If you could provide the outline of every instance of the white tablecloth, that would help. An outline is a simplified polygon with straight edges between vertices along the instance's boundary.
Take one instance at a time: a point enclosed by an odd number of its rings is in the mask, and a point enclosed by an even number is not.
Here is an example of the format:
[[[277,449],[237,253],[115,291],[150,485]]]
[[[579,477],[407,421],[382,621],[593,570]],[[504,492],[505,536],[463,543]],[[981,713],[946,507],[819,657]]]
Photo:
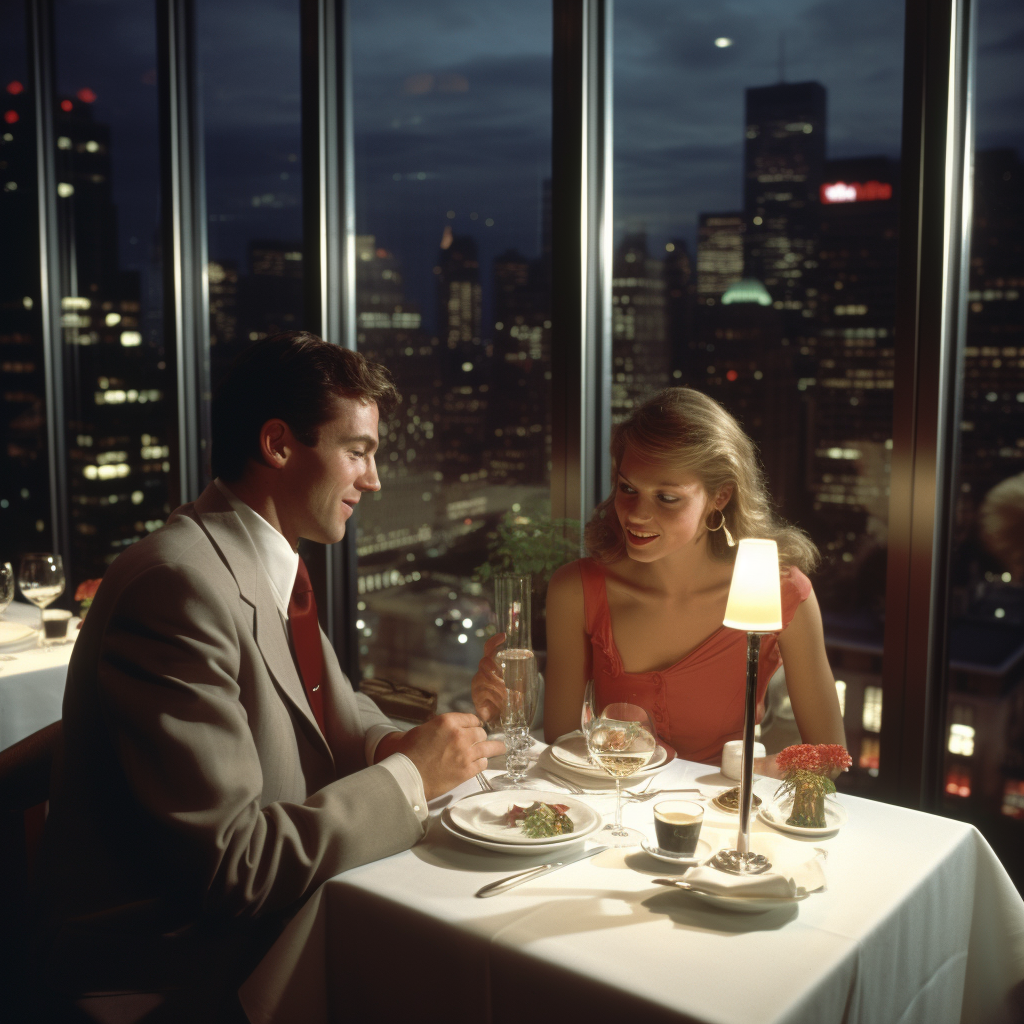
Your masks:
[[[827,849],[828,891],[762,915],[743,915],[708,906],[690,895],[652,882],[674,870],[635,849],[608,851],[488,900],[473,898],[479,886],[541,861],[475,849],[446,833],[434,812],[425,840],[408,852],[346,872],[320,886],[239,992],[253,1024],[269,1022],[384,1021],[443,1019],[447,1022],[614,1021],[793,1024],[988,1021],[1012,985],[1024,978],[1024,904],[985,840],[971,825],[843,795],[850,820],[833,839],[810,841]],[[710,793],[726,780],[705,766],[676,760],[656,780],[663,786],[696,779]],[[652,802],[627,805],[625,821],[653,836]],[[479,790],[473,781],[454,791],[454,799]],[[708,806],[708,826],[728,821]],[[593,805],[610,813],[612,800],[599,796]]]
[[[36,647],[9,652],[0,647],[0,751],[61,718],[63,697],[69,660],[74,643],[66,643],[48,647]],[[39,619],[38,608],[15,601],[5,610],[3,619],[35,625]],[[71,625],[76,627],[78,619],[73,619]]]

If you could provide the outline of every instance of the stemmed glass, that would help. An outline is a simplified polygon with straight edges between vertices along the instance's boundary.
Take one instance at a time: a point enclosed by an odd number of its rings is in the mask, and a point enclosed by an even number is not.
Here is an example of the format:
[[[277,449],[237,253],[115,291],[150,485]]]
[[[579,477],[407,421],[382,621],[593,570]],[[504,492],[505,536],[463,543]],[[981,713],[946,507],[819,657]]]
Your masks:
[[[0,615],[4,614],[3,613],[13,600],[15,593],[15,585],[13,568],[10,562],[2,562],[0,565]]]
[[[502,675],[506,693],[500,717],[506,743],[506,773],[489,781],[500,788],[519,788],[529,765],[529,749],[532,743],[529,731],[537,711],[539,680],[531,639],[531,579],[530,575],[502,574],[495,577],[495,602],[498,632],[505,633],[505,641],[495,657]]]
[[[638,845],[644,837],[639,831],[623,827],[621,820],[621,779],[634,775],[649,763],[657,748],[657,735],[652,718],[644,708],[628,703],[613,703],[605,707],[586,727],[584,733],[591,759],[616,780],[616,805],[614,825],[604,826],[609,833],[605,840],[611,845],[618,847]]]
[[[19,565],[18,582],[23,596],[40,609],[40,630],[44,630],[43,621],[43,610],[63,593],[65,588],[65,578],[61,556],[47,553],[32,553],[23,556]]]

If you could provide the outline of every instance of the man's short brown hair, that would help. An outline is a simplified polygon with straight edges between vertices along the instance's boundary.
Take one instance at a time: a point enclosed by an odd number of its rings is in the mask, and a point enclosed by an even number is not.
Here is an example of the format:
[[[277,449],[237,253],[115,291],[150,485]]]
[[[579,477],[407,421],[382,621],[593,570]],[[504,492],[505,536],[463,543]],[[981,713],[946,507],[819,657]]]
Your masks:
[[[335,415],[334,402],[341,397],[376,404],[383,421],[391,415],[400,399],[389,372],[382,365],[368,361],[361,354],[329,343],[308,332],[292,331],[276,334],[251,346],[237,359],[218,388],[212,402],[212,442],[211,463],[213,475],[230,482],[243,477],[249,459],[260,461],[259,436],[262,426],[271,418],[284,421],[303,445],[316,446],[320,427]]]

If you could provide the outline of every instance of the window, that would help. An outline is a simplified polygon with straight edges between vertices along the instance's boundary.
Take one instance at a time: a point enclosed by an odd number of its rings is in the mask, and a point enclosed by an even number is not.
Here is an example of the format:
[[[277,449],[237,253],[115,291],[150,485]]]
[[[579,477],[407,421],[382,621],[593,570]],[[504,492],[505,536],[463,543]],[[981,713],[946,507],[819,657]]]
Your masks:
[[[845,700],[875,689],[871,727],[878,732],[891,440],[903,11],[879,0],[851,7],[833,1],[813,8],[775,2],[739,9],[718,3],[707,8],[645,0],[615,6],[615,233],[612,416],[618,422],[650,392],[671,384],[692,386],[724,404],[758,445],[772,495],[784,518],[808,531],[824,557],[813,581],[823,613],[828,653],[834,672],[846,681]],[[851,722],[848,740],[855,763],[878,769],[878,742],[858,758],[861,731]],[[850,785],[870,787],[870,778],[854,769]]]
[[[1024,768],[1024,562],[1024,354],[1024,129],[1010,110],[1024,83],[1019,51],[1012,42],[1024,33],[1024,9],[983,0],[977,7],[976,119],[973,214],[965,346],[956,378],[961,388],[959,448],[955,481],[956,502],[951,561],[946,776],[963,771],[962,757],[973,757],[975,783],[944,788],[948,796],[971,801],[953,811],[982,827],[1001,816],[1021,818]],[[1020,827],[986,829],[986,834],[1011,873],[1022,870]]]
[[[393,421],[383,426],[378,464],[383,490],[361,502],[358,515],[360,654],[363,674],[440,690],[440,709],[467,705],[469,684],[491,624],[491,588],[474,580],[475,569],[488,559],[488,538],[503,516],[543,517],[549,512],[550,362],[549,229],[551,9],[547,0],[508,4],[471,2],[413,8],[360,1],[351,4],[355,117],[358,349],[390,367],[404,399]]]
[[[303,248],[300,77],[300,25],[298,0],[210,0],[196,5],[199,90],[204,141],[210,323],[210,379],[214,388],[237,355],[252,343],[279,331],[303,329]]]
[[[14,0],[0,2],[0,19],[6,30],[0,33],[0,152],[0,248],[0,433],[5,441],[0,449],[0,535],[5,538],[0,560],[11,560],[15,568],[22,553],[51,546],[52,538],[47,440],[45,363],[41,321],[37,213],[36,129],[25,39],[25,5]]]
[[[120,552],[160,526],[180,500],[173,468],[178,457],[175,388],[164,339],[155,6],[130,0],[57,0],[54,9],[58,106],[53,112],[57,151],[57,214],[61,253],[61,330],[64,351],[66,436],[71,558],[68,591],[85,578],[99,578]]]

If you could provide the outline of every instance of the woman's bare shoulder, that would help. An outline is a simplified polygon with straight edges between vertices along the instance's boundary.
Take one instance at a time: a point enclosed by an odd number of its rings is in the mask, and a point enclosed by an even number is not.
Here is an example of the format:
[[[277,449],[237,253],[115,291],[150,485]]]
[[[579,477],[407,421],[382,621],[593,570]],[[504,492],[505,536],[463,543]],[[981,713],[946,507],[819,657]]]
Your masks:
[[[548,602],[552,599],[565,599],[577,595],[582,599],[583,589],[583,582],[582,578],[583,564],[588,559],[581,559],[565,564],[554,572],[548,585]]]

